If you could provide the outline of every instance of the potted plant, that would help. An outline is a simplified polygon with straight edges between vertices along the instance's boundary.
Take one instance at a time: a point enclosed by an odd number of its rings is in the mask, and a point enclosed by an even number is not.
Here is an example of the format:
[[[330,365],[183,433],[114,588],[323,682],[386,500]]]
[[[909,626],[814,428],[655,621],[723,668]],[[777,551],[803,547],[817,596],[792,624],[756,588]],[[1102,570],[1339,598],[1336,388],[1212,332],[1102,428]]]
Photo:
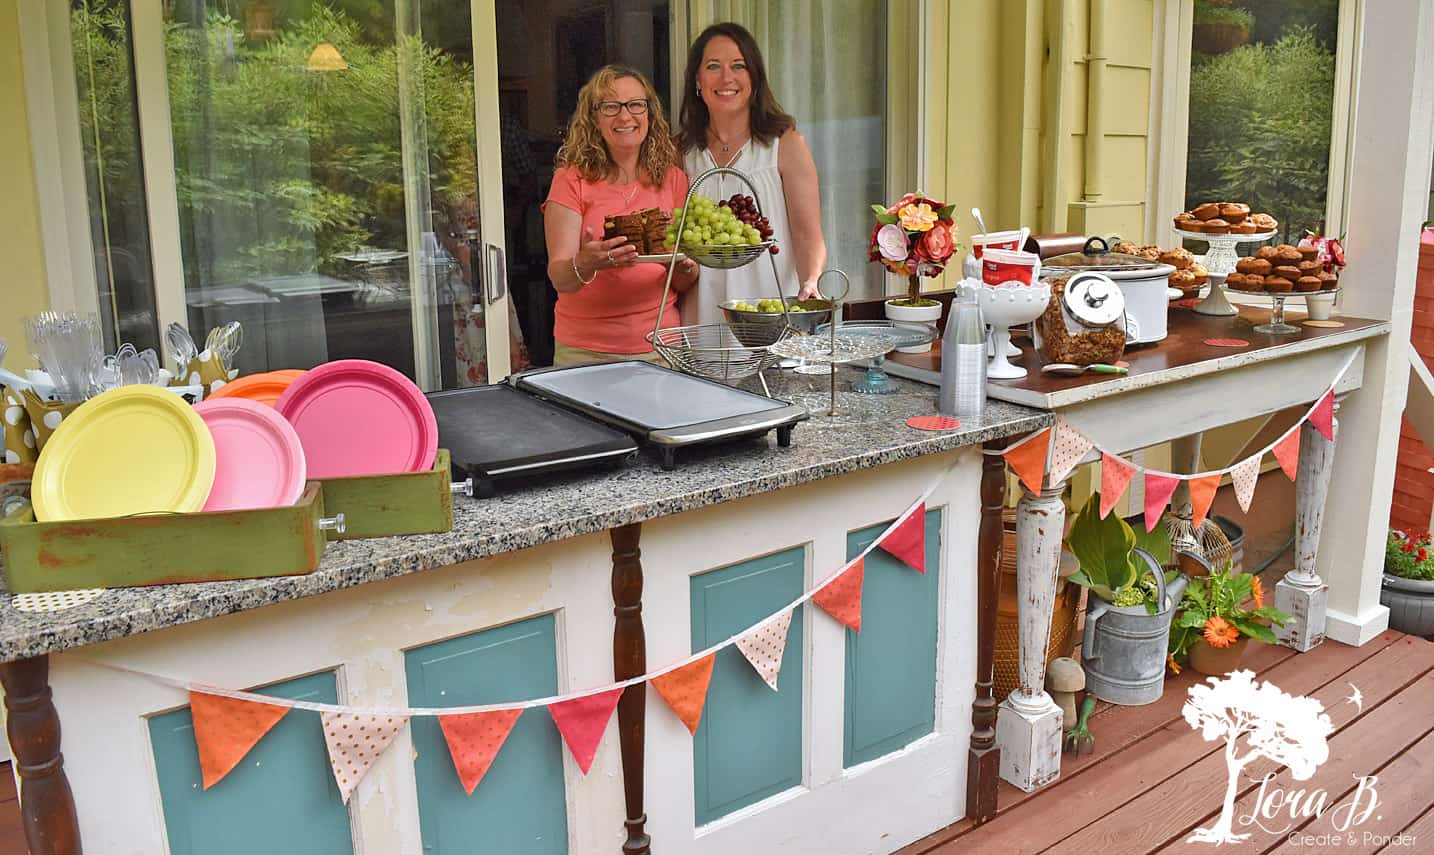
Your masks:
[[[1388,535],[1380,602],[1390,609],[1389,627],[1408,634],[1434,638],[1434,550],[1429,533],[1408,534],[1392,529]]]
[[[1178,662],[1188,657],[1189,666],[1203,674],[1221,677],[1237,668],[1250,637],[1273,645],[1277,639],[1269,624],[1284,625],[1289,619],[1288,615],[1272,606],[1266,606],[1262,584],[1257,576],[1231,572],[1228,563],[1222,571],[1191,580],[1183,595],[1169,642],[1170,662],[1178,672]],[[1253,602],[1253,609],[1245,605]]]
[[[1218,54],[1225,53],[1248,42],[1254,21],[1252,14],[1246,10],[1232,7],[1232,0],[1196,0],[1192,30],[1192,49],[1207,54]]]
[[[876,221],[869,243],[869,259],[880,262],[888,271],[907,277],[908,285],[906,298],[886,301],[886,318],[899,321],[937,322],[941,316],[941,303],[921,296],[921,277],[938,275],[959,247],[955,239],[954,207],[916,193],[907,193],[892,205],[872,204]],[[920,352],[929,349],[929,345],[902,349],[908,352]]]
[[[1174,607],[1187,582],[1184,576],[1163,566],[1170,553],[1164,525],[1157,525],[1144,542],[1161,553],[1160,558],[1140,546],[1135,531],[1116,514],[1099,517],[1100,496],[1094,494],[1075,519],[1066,541],[1081,568],[1068,579],[1089,589],[1081,657],[1086,673],[1088,691],[1104,700],[1123,705],[1144,705],[1158,700],[1163,691],[1167,644]]]

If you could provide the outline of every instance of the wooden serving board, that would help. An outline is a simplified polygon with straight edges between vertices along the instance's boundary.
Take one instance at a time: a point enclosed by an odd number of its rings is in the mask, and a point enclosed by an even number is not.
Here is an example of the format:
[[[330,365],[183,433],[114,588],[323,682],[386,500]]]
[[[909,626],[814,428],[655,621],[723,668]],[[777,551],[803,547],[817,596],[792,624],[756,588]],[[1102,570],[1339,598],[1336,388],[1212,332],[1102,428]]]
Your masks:
[[[453,527],[453,513],[449,450],[440,448],[432,468],[422,472],[402,473],[323,479],[324,503],[329,515],[344,513],[346,531],[341,534],[333,530],[326,532],[331,540],[447,532]]]
[[[37,522],[28,503],[0,521],[0,548],[3,552],[5,582],[10,593],[34,593],[91,588],[142,586],[187,582],[223,581],[310,573],[317,568],[327,542],[318,522],[324,515],[324,494],[319,482],[309,482],[296,505],[271,509],[150,515],[78,521]]]

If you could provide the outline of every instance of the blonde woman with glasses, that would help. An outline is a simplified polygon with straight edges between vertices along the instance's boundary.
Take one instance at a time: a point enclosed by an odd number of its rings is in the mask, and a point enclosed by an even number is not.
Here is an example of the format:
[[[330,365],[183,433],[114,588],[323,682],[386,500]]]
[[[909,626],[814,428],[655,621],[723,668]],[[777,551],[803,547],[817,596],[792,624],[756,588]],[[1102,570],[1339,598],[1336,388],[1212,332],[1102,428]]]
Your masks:
[[[556,365],[631,358],[660,361],[645,337],[654,330],[663,296],[666,265],[636,262],[640,251],[623,236],[603,240],[605,217],[654,208],[669,211],[682,205],[690,184],[680,165],[659,97],[650,82],[634,68],[610,65],[599,70],[582,88],[564,142],[557,155],[557,168],[543,211],[549,260],[548,275],[558,293],[554,328]],[[679,262],[663,316],[665,326],[680,325],[675,296],[690,289],[698,279],[698,266],[689,259]]]

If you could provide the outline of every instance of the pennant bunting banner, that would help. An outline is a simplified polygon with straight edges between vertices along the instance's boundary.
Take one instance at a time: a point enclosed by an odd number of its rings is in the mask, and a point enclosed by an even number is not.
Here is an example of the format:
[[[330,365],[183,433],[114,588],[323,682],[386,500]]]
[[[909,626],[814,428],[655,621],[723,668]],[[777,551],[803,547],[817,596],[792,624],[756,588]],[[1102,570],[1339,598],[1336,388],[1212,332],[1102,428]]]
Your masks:
[[[1045,471],[1047,455],[1050,447],[1051,429],[1047,427],[1037,434],[1007,449],[1003,455],[1008,465],[1018,476],[1029,492],[1037,495],[1041,492]]]
[[[899,524],[877,542],[880,547],[920,573],[925,573],[925,536],[924,531],[925,515],[925,505],[924,500]]]
[[[684,723],[694,736],[700,722],[715,660],[715,654],[711,654],[651,680],[651,684]]]
[[[1334,428],[1333,424],[1334,410],[1334,391],[1331,387],[1318,402],[1310,414],[1309,421],[1328,441],[1334,441]]]
[[[777,618],[741,636],[736,642],[737,647],[763,680],[774,691],[778,689],[778,679],[793,611],[789,609],[779,614]]]
[[[288,706],[247,701],[195,691],[189,691],[190,704],[203,781],[203,789],[207,790],[226,776],[273,726],[290,711]]]
[[[340,791],[343,803],[347,804],[354,789],[378,757],[389,745],[408,720],[406,716],[388,716],[325,712],[320,715],[332,771]]]
[[[518,709],[438,716],[438,720],[456,770],[467,795],[471,796],[491,765],[524,710]]]
[[[1262,455],[1257,454],[1250,457],[1233,467],[1230,472],[1238,504],[1243,512],[1248,512],[1258,479]]]
[[[1300,439],[1300,430],[1297,426],[1289,431],[1271,450],[1286,475],[1291,481],[1295,481],[1297,476]]]
[[[1188,484],[1192,505],[1193,526],[1197,529],[1202,525],[1212,504],[1221,480],[1221,475],[1217,473],[1201,477],[1188,479]]]
[[[1147,471],[1144,478],[1145,489],[1144,522],[1148,533],[1153,531],[1179,483],[1179,479]]]
[[[834,618],[854,631],[861,632],[861,607],[864,572],[864,560],[859,558],[844,570],[832,581],[813,595],[812,600]]]
[[[1064,481],[1071,471],[1093,447],[1093,442],[1075,429],[1063,417],[1057,419],[1049,469],[1049,478],[1052,484]]]
[[[1136,471],[1136,467],[1117,457],[1102,452],[1102,470],[1100,518],[1106,518],[1119,500]]]
[[[603,734],[624,689],[618,688],[595,694],[549,704],[548,709],[580,769],[585,776],[589,771]]]

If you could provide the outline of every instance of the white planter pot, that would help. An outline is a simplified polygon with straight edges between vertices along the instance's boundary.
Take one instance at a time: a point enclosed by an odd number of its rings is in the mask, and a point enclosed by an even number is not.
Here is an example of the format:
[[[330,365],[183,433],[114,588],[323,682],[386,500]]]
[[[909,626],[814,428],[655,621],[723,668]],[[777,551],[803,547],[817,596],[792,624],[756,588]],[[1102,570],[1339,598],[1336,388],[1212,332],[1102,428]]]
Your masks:
[[[936,323],[940,319],[942,312],[942,307],[939,302],[934,305],[926,307],[895,306],[889,299],[885,304],[885,315],[888,320],[903,322]],[[898,348],[898,352],[909,353],[921,353],[928,352],[931,348],[931,343],[921,345]]]

